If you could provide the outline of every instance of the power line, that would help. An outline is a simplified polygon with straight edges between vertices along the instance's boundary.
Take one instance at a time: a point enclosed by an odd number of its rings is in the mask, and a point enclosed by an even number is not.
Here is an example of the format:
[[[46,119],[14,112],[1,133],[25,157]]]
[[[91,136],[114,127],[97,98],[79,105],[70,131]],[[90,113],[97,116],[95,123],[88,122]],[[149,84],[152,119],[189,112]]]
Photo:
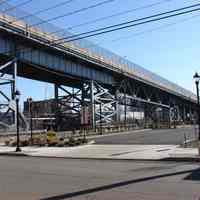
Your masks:
[[[186,11],[173,14],[161,17],[156,17],[158,18],[148,20],[138,23],[132,24],[127,26],[119,27],[109,30],[108,30],[93,34],[82,37],[78,37],[70,40],[59,42],[61,43],[54,43],[49,46],[55,45],[59,45],[60,44],[74,41],[79,40],[90,37],[103,34],[107,33],[112,32],[123,29],[136,26],[157,21],[164,20],[162,19],[167,19],[173,17],[186,14],[191,13],[197,11],[199,11],[200,9],[200,8],[195,8],[197,9],[194,9]],[[22,49],[17,49],[15,52],[15,53],[24,49],[25,50],[28,48],[20,48]],[[10,53],[10,51],[8,52],[0,52],[4,54]],[[176,9],[177,10],[182,10],[186,8],[185,6],[184,8]],[[156,15],[158,16],[162,14],[162,13],[158,14]],[[165,12],[168,13],[173,11],[171,11],[167,11],[169,12]],[[26,52],[28,51],[24,51],[22,52]],[[193,5],[192,5],[193,7],[195,6]],[[174,11],[176,10],[172,10]],[[147,18],[146,16],[145,18]],[[139,20],[138,18],[137,20]]]
[[[164,1],[159,1],[154,3],[142,6],[132,9],[124,10],[126,11],[116,13],[114,14],[103,17],[98,18],[94,20],[92,20],[82,23],[69,27],[65,28],[65,30],[71,30],[75,28],[82,27],[82,26],[94,24],[94,23],[106,20],[111,18],[120,16],[130,13],[140,10],[141,10],[149,8],[160,5],[164,3],[166,3],[170,1],[173,1],[171,0],[162,0]],[[62,29],[61,31],[50,32],[53,33],[57,33],[63,31]]]
[[[30,27],[34,27],[39,25],[47,23],[51,21],[55,21],[56,20],[64,17],[73,15],[78,13],[83,12],[87,10],[101,6],[115,1],[116,0],[105,0],[105,1],[95,4],[94,4],[90,6],[86,7],[76,10],[73,11],[65,14],[50,18],[41,22],[31,25]]]
[[[5,10],[3,10],[3,13],[13,10],[19,7],[21,7],[33,1],[34,0],[27,0],[23,2],[16,5]]]
[[[177,21],[177,22],[165,24],[165,25],[157,27],[152,29],[146,30],[143,31],[138,33],[132,34],[128,36],[119,37],[115,39],[110,40],[110,42],[117,42],[122,40],[131,38],[131,37],[143,35],[147,33],[153,32],[157,30],[161,30],[175,25],[186,22],[187,21],[191,20],[195,18],[200,17],[200,15],[196,15],[188,18],[185,18],[185,19]]]
[[[120,37],[110,40],[105,40],[104,41],[103,40],[103,44],[104,42],[109,42],[108,41],[112,43],[119,42],[119,41],[128,39],[133,38],[137,36],[143,35],[149,33],[159,30],[161,30],[175,25],[186,22],[187,21],[191,20],[195,18],[200,17],[200,15],[196,15],[188,18],[186,18],[182,20],[177,21],[177,22],[165,24],[166,25],[161,26],[151,29],[146,30],[133,34],[127,35],[129,36],[124,36]],[[100,42],[98,42],[94,44],[92,44],[86,47],[87,48],[92,47],[98,45],[100,45],[102,43],[102,41]]]
[[[148,23],[159,21],[165,19],[167,19],[173,17],[182,15],[197,11],[199,11],[200,9],[200,8],[196,8],[198,9],[195,9],[187,11],[180,13],[170,15],[162,17],[155,19],[149,20],[142,22],[134,24],[121,27],[112,29],[110,30],[104,31],[97,33],[92,34],[85,36],[69,40],[65,41],[61,43],[57,43],[59,44],[63,44],[62,43],[74,41],[79,40],[86,38],[92,37],[95,36],[104,34],[120,30],[136,26],[142,25]]]
[[[103,30],[112,29],[107,31],[112,33],[113,28],[117,27],[117,29],[113,29],[116,30],[124,29],[123,27],[119,27],[129,24],[133,24],[131,23],[147,20],[153,18],[163,16],[161,15],[165,15],[176,12],[189,9],[189,8],[199,7],[200,5],[200,3],[196,4],[194,4],[190,6],[183,7],[178,9],[171,10],[166,12],[160,13],[145,17],[136,19],[135,20],[131,20],[126,22],[120,23],[114,25],[108,26],[102,28],[96,29],[89,31],[78,34],[73,35],[71,36],[65,37],[55,40],[54,41],[54,42],[58,42],[58,41],[67,39],[71,39],[84,35],[99,32],[100,31],[104,31],[104,32],[107,33]],[[196,11],[196,9],[184,12],[183,14],[185,14]],[[134,23],[133,25],[125,26],[125,28],[132,27],[130,26],[135,26]],[[171,15],[173,16],[182,15],[182,13],[178,14]],[[167,18],[165,17],[163,17],[159,20]],[[97,35],[101,35],[98,33],[97,33]],[[155,19],[152,21],[156,21]],[[145,22],[141,22],[142,24]],[[140,23],[137,24],[140,25]],[[198,10],[199,8],[197,9]]]
[[[11,24],[17,21],[28,18],[32,16],[40,14],[46,12],[50,10],[52,10],[59,7],[63,6],[70,3],[74,1],[77,1],[75,0],[66,0],[68,1],[64,1],[60,3],[54,5],[44,9],[39,10],[34,13],[23,16],[9,23],[11,23]]]

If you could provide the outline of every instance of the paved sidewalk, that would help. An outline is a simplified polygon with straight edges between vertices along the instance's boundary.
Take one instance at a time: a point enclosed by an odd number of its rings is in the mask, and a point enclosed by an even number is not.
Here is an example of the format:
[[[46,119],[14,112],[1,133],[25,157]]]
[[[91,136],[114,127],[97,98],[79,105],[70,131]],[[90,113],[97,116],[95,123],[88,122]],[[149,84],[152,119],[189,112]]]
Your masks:
[[[119,160],[117,159],[126,160],[158,160],[181,159],[185,158],[190,159],[200,159],[198,155],[198,150],[189,148],[181,148],[176,145],[100,145],[90,144],[77,147],[22,147],[22,153],[15,153],[15,147],[10,147],[0,146],[0,155],[16,155],[37,156],[42,157],[75,158],[99,159],[114,159]]]

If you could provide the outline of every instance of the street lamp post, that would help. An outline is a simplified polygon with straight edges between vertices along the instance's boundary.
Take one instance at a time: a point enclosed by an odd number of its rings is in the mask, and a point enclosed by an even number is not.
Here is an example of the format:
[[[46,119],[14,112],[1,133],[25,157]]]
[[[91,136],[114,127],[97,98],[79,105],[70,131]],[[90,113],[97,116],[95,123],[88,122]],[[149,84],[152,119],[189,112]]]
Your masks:
[[[17,89],[15,92],[16,107],[16,115],[17,115],[16,119],[17,133],[17,141],[16,148],[16,152],[21,152],[20,143],[19,128],[19,103],[20,93]]]
[[[199,87],[200,75],[196,72],[194,76],[193,77],[195,80],[196,87],[197,97],[197,101],[198,109],[197,107],[198,121],[198,139],[200,142],[200,102],[199,91]]]
[[[102,125],[102,103],[100,103],[100,134],[102,135],[103,134]]]
[[[30,97],[29,99],[28,97],[29,107],[30,121],[30,125],[31,139],[31,146],[33,143],[33,132],[32,119],[32,98]]]

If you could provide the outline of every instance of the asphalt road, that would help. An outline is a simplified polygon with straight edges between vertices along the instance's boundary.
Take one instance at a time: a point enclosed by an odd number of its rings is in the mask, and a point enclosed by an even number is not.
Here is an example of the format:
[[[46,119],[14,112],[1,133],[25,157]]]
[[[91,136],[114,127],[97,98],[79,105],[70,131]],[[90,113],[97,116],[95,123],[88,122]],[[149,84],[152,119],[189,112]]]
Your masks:
[[[76,200],[162,200],[199,200],[200,196],[199,184],[200,182],[200,169],[199,164],[166,162],[147,162],[125,161],[82,160],[58,159],[37,158],[29,157],[6,157],[0,156],[0,200],[63,200],[67,199]]]
[[[104,136],[96,138],[95,139],[96,144],[173,144],[178,145],[184,142],[185,135],[188,141],[188,139],[193,139],[196,137],[195,128],[193,127],[184,127],[186,128],[168,129],[158,129],[133,132],[123,134]]]

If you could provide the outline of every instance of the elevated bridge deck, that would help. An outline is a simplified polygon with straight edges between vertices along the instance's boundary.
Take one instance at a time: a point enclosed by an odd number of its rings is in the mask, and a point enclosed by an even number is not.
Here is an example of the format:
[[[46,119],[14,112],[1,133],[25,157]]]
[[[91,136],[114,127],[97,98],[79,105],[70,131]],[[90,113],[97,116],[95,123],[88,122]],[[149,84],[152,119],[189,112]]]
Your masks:
[[[90,68],[96,68],[101,69],[94,72],[96,77],[93,77],[86,75],[91,70],[85,69],[82,70],[85,74],[82,74],[84,78],[92,79],[95,78],[95,80],[108,84],[113,84],[115,81],[112,76],[106,75],[100,72],[106,70],[113,72],[125,75],[126,76],[141,81],[159,88],[167,92],[180,96],[189,100],[195,101],[196,97],[193,93],[163,78],[133,63],[112,53],[94,45],[89,43],[84,49],[79,42],[64,42],[58,45],[54,41],[59,40],[59,43],[63,41],[61,39],[54,31],[50,32],[45,32],[40,29],[28,24],[24,21],[18,20],[14,17],[10,16],[3,14],[5,15],[0,15],[0,22],[1,30],[8,31],[11,33],[16,34],[20,37],[30,40],[30,42],[38,42],[38,46],[43,49],[46,47],[59,51],[68,55],[74,56],[80,60],[80,62],[85,62],[90,64]],[[5,52],[12,55],[16,49],[16,53],[21,59],[26,60],[35,64],[39,64],[42,66],[46,66],[53,70],[54,69],[59,71],[63,73],[69,73],[64,69],[68,68],[66,66],[65,59],[61,58],[62,57],[52,58],[48,57],[47,53],[40,54],[34,49],[21,44],[16,45],[10,44],[11,47],[9,48],[5,41],[1,41],[2,45],[0,49],[1,53]],[[72,68],[78,67],[72,64],[74,63],[70,63]],[[56,63],[56,59],[58,60],[60,66],[56,66],[58,63]],[[107,78],[107,80],[101,80],[102,77]],[[45,57],[49,59],[45,60]],[[98,74],[100,78],[97,78]],[[37,57],[40,56],[41,58]]]
[[[55,92],[56,110],[61,114],[59,119],[56,115],[57,124],[61,123],[64,124],[64,115],[70,107],[72,113],[77,113],[79,120],[85,122],[85,118],[80,118],[88,112],[89,118],[87,122],[94,128],[96,124],[118,122],[122,119],[126,123],[129,119],[130,113],[137,114],[143,113],[139,119],[132,119],[141,125],[141,120],[146,121],[150,120],[156,122],[161,121],[170,122],[172,120],[183,121],[187,120],[191,121],[195,118],[196,100],[196,96],[191,92],[121,57],[90,42],[84,40],[67,42],[62,41],[63,31],[52,25],[44,26],[38,25],[43,21],[37,18],[37,23],[31,21],[28,17],[21,20],[17,13],[5,13],[0,7],[0,72],[2,76],[6,73],[14,75],[10,81],[12,94],[10,99],[6,97],[9,101],[8,106],[15,99],[14,92],[16,89],[15,79],[17,75],[28,78],[37,80],[50,82],[55,84]],[[77,90],[69,90],[63,86],[73,87]],[[71,37],[73,35],[67,32],[65,36]],[[26,13],[20,12],[24,16],[28,15]],[[9,64],[11,67],[4,68]],[[59,44],[55,42],[59,40]],[[65,93],[64,97],[61,94]]]

